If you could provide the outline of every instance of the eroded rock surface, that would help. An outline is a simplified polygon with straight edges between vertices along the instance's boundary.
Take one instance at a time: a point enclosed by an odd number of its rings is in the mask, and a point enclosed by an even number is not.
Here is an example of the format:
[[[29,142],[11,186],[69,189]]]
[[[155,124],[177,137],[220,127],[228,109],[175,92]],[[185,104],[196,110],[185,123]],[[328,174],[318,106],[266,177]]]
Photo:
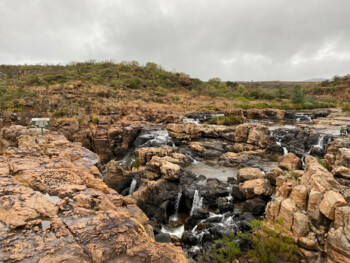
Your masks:
[[[0,262],[187,262],[183,255],[182,250],[170,244],[163,244],[155,243],[152,229],[145,214],[135,205],[135,201],[129,197],[123,197],[102,182],[100,173],[96,166],[99,162],[98,156],[76,143],[71,143],[62,135],[52,132],[41,135],[37,129],[27,129],[18,126],[7,128],[3,139],[12,141],[15,147],[7,147],[0,158]]]
[[[320,165],[317,159],[313,157],[306,157],[306,166],[304,172],[296,171],[276,178],[277,191],[275,200],[267,204],[266,211],[266,218],[271,222],[277,219],[283,219],[282,224],[285,228],[291,232],[301,249],[302,258],[298,259],[308,262],[350,262],[350,237],[347,233],[349,226],[349,214],[350,208],[342,194],[342,186],[327,169]]]

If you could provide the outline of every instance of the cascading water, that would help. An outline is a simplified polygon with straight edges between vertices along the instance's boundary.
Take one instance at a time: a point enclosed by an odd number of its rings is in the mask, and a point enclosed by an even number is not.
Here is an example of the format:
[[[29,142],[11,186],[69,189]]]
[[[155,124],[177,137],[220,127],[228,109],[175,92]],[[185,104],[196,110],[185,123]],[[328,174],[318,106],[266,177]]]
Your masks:
[[[314,145],[310,147],[309,152],[308,150],[308,154],[312,154],[311,153],[314,148],[322,148],[323,150],[324,143],[324,139],[325,135],[324,134],[320,134],[320,136],[319,136],[317,144]]]
[[[288,153],[288,149],[286,147],[282,147],[281,143],[282,142],[276,142],[277,145],[281,146],[283,150],[283,155],[286,155]]]
[[[320,134],[320,136],[319,136],[317,145],[314,146],[316,147],[323,148],[324,143],[324,139],[325,135],[324,134]]]
[[[182,122],[185,123],[193,123],[199,125],[200,123],[199,119],[190,118],[186,117],[183,117]]]
[[[174,146],[174,142],[173,142],[171,137],[168,132],[164,127],[160,127],[156,128],[144,128],[136,139],[134,143],[135,147],[156,147],[169,145],[170,146]]]
[[[179,190],[179,191],[176,198],[175,205],[175,211],[174,215],[170,216],[169,220],[172,221],[178,221],[178,211],[182,195],[182,188],[180,185]]]
[[[135,190],[137,183],[137,179],[135,178],[134,177],[131,183],[129,191],[129,195],[131,195]]]
[[[199,190],[195,190],[193,201],[192,207],[190,212],[190,216],[192,216],[195,210],[201,208],[203,205],[203,199],[200,195],[198,191]]]

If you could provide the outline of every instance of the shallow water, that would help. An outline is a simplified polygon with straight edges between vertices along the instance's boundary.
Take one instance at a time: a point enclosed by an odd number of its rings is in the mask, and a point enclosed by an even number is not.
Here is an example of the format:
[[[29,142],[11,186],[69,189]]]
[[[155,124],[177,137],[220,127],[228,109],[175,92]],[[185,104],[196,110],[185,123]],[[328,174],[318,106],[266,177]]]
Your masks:
[[[237,178],[238,169],[230,167],[218,166],[213,166],[209,165],[204,162],[197,161],[192,163],[192,164],[185,168],[185,170],[190,171],[197,175],[203,175],[207,177],[205,178],[216,178],[223,181],[227,181],[227,177],[232,177]]]

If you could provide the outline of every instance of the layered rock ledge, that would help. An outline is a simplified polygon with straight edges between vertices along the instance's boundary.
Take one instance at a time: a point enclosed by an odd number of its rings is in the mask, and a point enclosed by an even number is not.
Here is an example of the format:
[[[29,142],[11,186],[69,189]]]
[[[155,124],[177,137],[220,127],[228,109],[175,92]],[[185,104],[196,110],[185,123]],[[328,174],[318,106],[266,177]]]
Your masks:
[[[153,229],[149,224],[147,216],[135,205],[135,201],[129,197],[124,197],[108,187],[101,179],[101,174],[96,166],[100,161],[97,155],[84,148],[78,143],[71,143],[64,136],[54,132],[48,132],[42,137],[38,129],[27,129],[21,126],[12,126],[2,131],[0,163],[0,262],[187,262],[181,249],[171,244],[162,244],[154,242]]]

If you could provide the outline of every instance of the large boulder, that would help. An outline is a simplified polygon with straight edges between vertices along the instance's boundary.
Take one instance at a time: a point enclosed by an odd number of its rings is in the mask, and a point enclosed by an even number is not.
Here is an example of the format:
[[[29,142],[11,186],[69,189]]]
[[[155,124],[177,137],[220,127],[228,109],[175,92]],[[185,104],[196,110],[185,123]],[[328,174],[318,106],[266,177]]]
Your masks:
[[[257,179],[261,179],[265,177],[264,175],[259,169],[255,168],[241,168],[238,172],[237,177],[237,181],[239,182],[243,182],[248,180]]]
[[[293,187],[289,196],[295,203],[297,207],[301,210],[306,210],[307,206],[307,202],[308,194],[307,187],[306,187],[303,185],[298,185],[294,187]]]
[[[221,181],[215,178],[209,178],[204,186],[201,187],[200,192],[201,196],[204,198],[204,202],[210,206],[215,206],[216,204],[216,199],[219,197],[224,197],[228,196],[229,192],[228,187],[228,183],[224,182]]]
[[[256,196],[269,196],[273,193],[273,189],[267,179],[252,179],[254,180],[249,180],[239,184],[239,188],[241,192],[246,199],[252,198]]]
[[[124,170],[123,166],[119,165],[117,161],[113,160],[106,165],[106,167],[104,181],[109,187],[115,190],[119,193],[122,193],[122,190],[124,190],[126,186],[130,185],[131,182],[135,175],[136,174]]]
[[[139,164],[142,165],[144,165],[151,160],[153,156],[163,157],[166,156],[170,156],[175,153],[177,153],[179,149],[177,147],[173,147],[166,146],[162,147],[146,147],[138,148],[136,149],[134,154],[137,159],[139,160]]]
[[[331,190],[326,192],[319,206],[320,211],[328,218],[332,220],[334,220],[335,216],[335,210],[337,207],[346,205],[347,203],[341,194],[338,193]]]
[[[193,123],[181,123],[177,124],[173,123],[171,123],[166,126],[166,128],[171,136],[179,140],[188,140],[201,137],[202,133],[202,131],[199,126]]]
[[[256,151],[247,151],[239,153],[229,152],[222,154],[219,159],[222,164],[228,166],[236,166],[240,165],[245,166],[251,164],[256,161],[259,157],[262,154],[266,151],[262,150],[258,150]]]
[[[294,214],[297,208],[296,207],[295,203],[292,199],[288,198],[282,201],[278,217],[283,219],[282,225],[286,228],[286,229],[291,230],[293,223]]]
[[[302,163],[301,159],[296,156],[296,155],[292,153],[289,153],[279,158],[278,164],[280,168],[286,170],[290,171],[302,169]]]
[[[142,176],[148,179],[152,180],[157,179],[161,177],[164,179],[169,180],[177,180],[179,179],[182,172],[182,168],[177,164],[168,161],[166,157],[162,157],[154,156],[151,160],[151,161],[147,163],[147,167],[145,172]]]
[[[309,233],[310,229],[310,221],[308,216],[304,214],[299,211],[297,211],[294,215],[292,229],[293,235],[297,237],[305,236]]]
[[[266,178],[270,181],[271,185],[275,186],[276,185],[276,181],[277,177],[282,176],[284,175],[283,170],[279,168],[273,168],[268,172],[266,174]]]
[[[269,130],[266,126],[258,124],[245,123],[245,124],[238,125],[236,128],[235,139],[236,142],[241,142],[250,144],[258,146],[262,148],[266,147],[269,141],[268,139],[270,134]]]
[[[344,166],[337,166],[332,169],[332,174],[337,177],[345,178],[346,179],[350,179],[350,169]]]

